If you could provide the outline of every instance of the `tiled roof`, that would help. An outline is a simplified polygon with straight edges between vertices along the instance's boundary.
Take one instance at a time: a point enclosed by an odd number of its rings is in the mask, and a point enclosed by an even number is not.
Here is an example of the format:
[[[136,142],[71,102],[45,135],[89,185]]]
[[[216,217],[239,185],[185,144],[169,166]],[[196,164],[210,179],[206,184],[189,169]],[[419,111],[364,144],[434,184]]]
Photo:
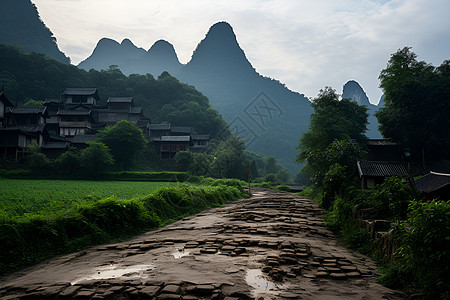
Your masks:
[[[45,128],[45,124],[30,124],[26,125],[20,125],[12,127],[7,128],[3,128],[12,131],[16,130],[19,131],[27,133],[39,133],[43,132]]]
[[[109,97],[107,101],[107,103],[129,103],[133,102],[133,97]]]
[[[148,129],[153,130],[169,130],[171,129],[171,125],[170,123],[168,124],[150,124],[148,125]]]
[[[97,88],[66,88],[64,92],[65,95],[82,95],[84,96],[93,95],[97,92]]]
[[[404,176],[404,177],[408,176],[408,171],[407,164],[402,162],[394,162],[362,161],[358,161],[357,163],[359,174],[360,176],[381,177],[400,176]]]
[[[378,161],[358,161],[357,163],[359,174],[360,176],[381,177],[400,176],[405,177],[409,176],[409,172],[413,176],[423,175],[428,173],[431,171],[445,173],[450,173],[450,161],[444,161],[436,162],[434,161],[422,163],[417,161],[408,163],[404,162]]]
[[[86,116],[91,115],[91,110],[59,110],[57,113],[57,115],[61,115],[78,116]]]
[[[17,114],[45,114],[46,110],[47,112],[47,107],[43,106],[39,106],[35,107],[9,107],[8,110],[10,113]]]
[[[166,141],[167,142],[189,142],[190,140],[190,136],[162,136],[161,139],[162,142]]]
[[[430,173],[416,180],[415,181],[416,188],[420,191],[427,193],[430,193],[438,190],[446,186],[450,185],[450,174],[438,173],[430,172]]]

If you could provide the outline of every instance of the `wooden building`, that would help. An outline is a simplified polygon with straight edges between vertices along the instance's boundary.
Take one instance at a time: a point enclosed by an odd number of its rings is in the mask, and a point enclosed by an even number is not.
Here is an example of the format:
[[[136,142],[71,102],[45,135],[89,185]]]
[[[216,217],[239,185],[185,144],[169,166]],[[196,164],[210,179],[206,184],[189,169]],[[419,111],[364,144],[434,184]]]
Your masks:
[[[192,141],[191,136],[162,136],[159,141],[154,141],[157,149],[159,149],[160,157],[161,159],[165,159],[172,158],[176,155],[177,152],[182,151],[187,151],[192,145]]]
[[[418,191],[421,192],[425,199],[428,200],[438,199],[443,200],[450,200],[450,173],[444,173],[430,172],[430,173],[416,180],[415,181],[415,185]]]
[[[96,105],[100,99],[98,93],[97,88],[66,88],[61,97],[62,97],[61,102],[67,105],[71,105],[72,104],[76,105],[80,104],[91,105]]]
[[[67,137],[72,137],[76,135],[83,135],[87,134],[92,133],[92,126],[95,122],[92,109],[88,108],[83,105],[80,105],[71,109],[62,109],[57,112],[59,132],[60,136]]]
[[[0,127],[3,127],[5,121],[7,109],[10,107],[13,107],[13,104],[9,101],[7,97],[5,96],[4,91],[0,91]]]
[[[49,139],[49,135],[46,126],[46,120],[48,117],[46,107],[12,107],[8,106],[5,110],[4,116],[0,130],[0,152],[3,158],[13,159],[17,161],[23,159],[30,146],[34,143],[39,146],[43,146],[45,141]]]
[[[189,149],[193,152],[202,152],[206,151],[208,144],[209,146],[210,137],[209,135],[205,135],[193,134],[192,137],[192,147]]]
[[[371,189],[375,187],[375,185],[383,183],[386,177],[391,177],[412,178],[417,176],[421,176],[431,173],[429,172],[450,173],[450,161],[430,161],[424,162],[418,161],[410,162],[388,161],[358,161],[357,164],[358,171],[361,181],[361,189]]]

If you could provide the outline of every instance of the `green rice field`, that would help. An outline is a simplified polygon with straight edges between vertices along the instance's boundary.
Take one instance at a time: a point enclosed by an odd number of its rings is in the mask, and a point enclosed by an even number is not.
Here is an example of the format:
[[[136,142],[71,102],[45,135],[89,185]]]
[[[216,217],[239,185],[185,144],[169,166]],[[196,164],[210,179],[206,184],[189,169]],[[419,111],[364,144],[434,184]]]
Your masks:
[[[10,218],[14,218],[38,214],[53,214],[73,207],[85,203],[113,196],[120,198],[130,199],[147,195],[160,188],[180,184],[175,182],[146,182],[124,181],[93,181],[71,180],[32,180],[0,179],[0,216]]]

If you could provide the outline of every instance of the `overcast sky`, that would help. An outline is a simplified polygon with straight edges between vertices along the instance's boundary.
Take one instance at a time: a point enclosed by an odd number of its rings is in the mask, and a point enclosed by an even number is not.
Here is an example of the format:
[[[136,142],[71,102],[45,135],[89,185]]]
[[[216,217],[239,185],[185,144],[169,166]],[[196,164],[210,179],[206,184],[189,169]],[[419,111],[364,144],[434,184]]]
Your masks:
[[[378,103],[383,92],[378,88],[379,83],[378,76],[381,70],[385,68],[390,55],[405,46],[410,46],[420,59],[437,66],[450,57],[450,0],[244,0],[31,0],[37,6],[42,19],[54,34],[62,51],[69,56],[75,65],[89,56],[100,39],[106,37],[121,41],[127,37],[137,46],[148,50],[155,41],[163,38],[173,44],[181,62],[187,63],[197,45],[204,37],[210,26],[219,21],[227,21],[233,28],[241,47],[252,64],[260,74],[274,78],[284,83],[291,89],[314,98],[322,87],[331,86],[342,94],[342,87],[350,78],[358,81],[364,89],[372,103]]]

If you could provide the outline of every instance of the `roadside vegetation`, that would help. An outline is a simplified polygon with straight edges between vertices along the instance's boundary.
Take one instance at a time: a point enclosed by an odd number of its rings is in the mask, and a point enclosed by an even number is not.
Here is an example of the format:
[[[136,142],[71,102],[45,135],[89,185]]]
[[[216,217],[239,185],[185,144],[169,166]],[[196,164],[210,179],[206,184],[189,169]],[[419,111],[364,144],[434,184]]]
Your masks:
[[[89,246],[127,238],[150,229],[154,229],[186,216],[197,213],[205,209],[223,205],[233,200],[248,196],[242,187],[243,182],[231,179],[201,179],[198,183],[176,183],[135,182],[67,181],[48,184],[35,180],[5,180],[0,189],[2,196],[0,215],[0,274],[8,273],[58,254],[73,252]],[[127,187],[134,192],[125,191]],[[84,188],[85,192],[79,190]]]
[[[347,245],[378,260],[380,268],[380,281],[389,287],[403,290],[421,299],[448,299],[450,282],[450,199],[423,200],[410,181],[400,178],[389,178],[371,190],[359,190],[360,183],[356,171],[356,162],[365,158],[364,133],[367,122],[365,108],[338,97],[331,88],[324,88],[313,102],[314,112],[311,117],[310,131],[303,135],[300,143],[298,160],[307,164],[302,171],[304,175],[310,177],[312,185],[302,193],[316,200],[326,211],[325,218],[328,227],[338,233]],[[381,85],[385,93],[385,105],[377,114],[382,134],[407,149],[420,149],[419,157],[430,160],[436,157],[449,159],[450,155],[449,139],[450,129],[448,116],[450,112],[450,99],[447,94],[450,89],[450,61],[446,61],[438,68],[416,60],[417,56],[406,47],[391,56],[386,69],[380,73]],[[393,261],[388,260],[374,245],[365,229],[360,227],[355,217],[356,213],[362,210],[372,220],[382,219],[390,222],[390,233],[394,235],[398,245]],[[422,123],[416,120],[427,120]]]

